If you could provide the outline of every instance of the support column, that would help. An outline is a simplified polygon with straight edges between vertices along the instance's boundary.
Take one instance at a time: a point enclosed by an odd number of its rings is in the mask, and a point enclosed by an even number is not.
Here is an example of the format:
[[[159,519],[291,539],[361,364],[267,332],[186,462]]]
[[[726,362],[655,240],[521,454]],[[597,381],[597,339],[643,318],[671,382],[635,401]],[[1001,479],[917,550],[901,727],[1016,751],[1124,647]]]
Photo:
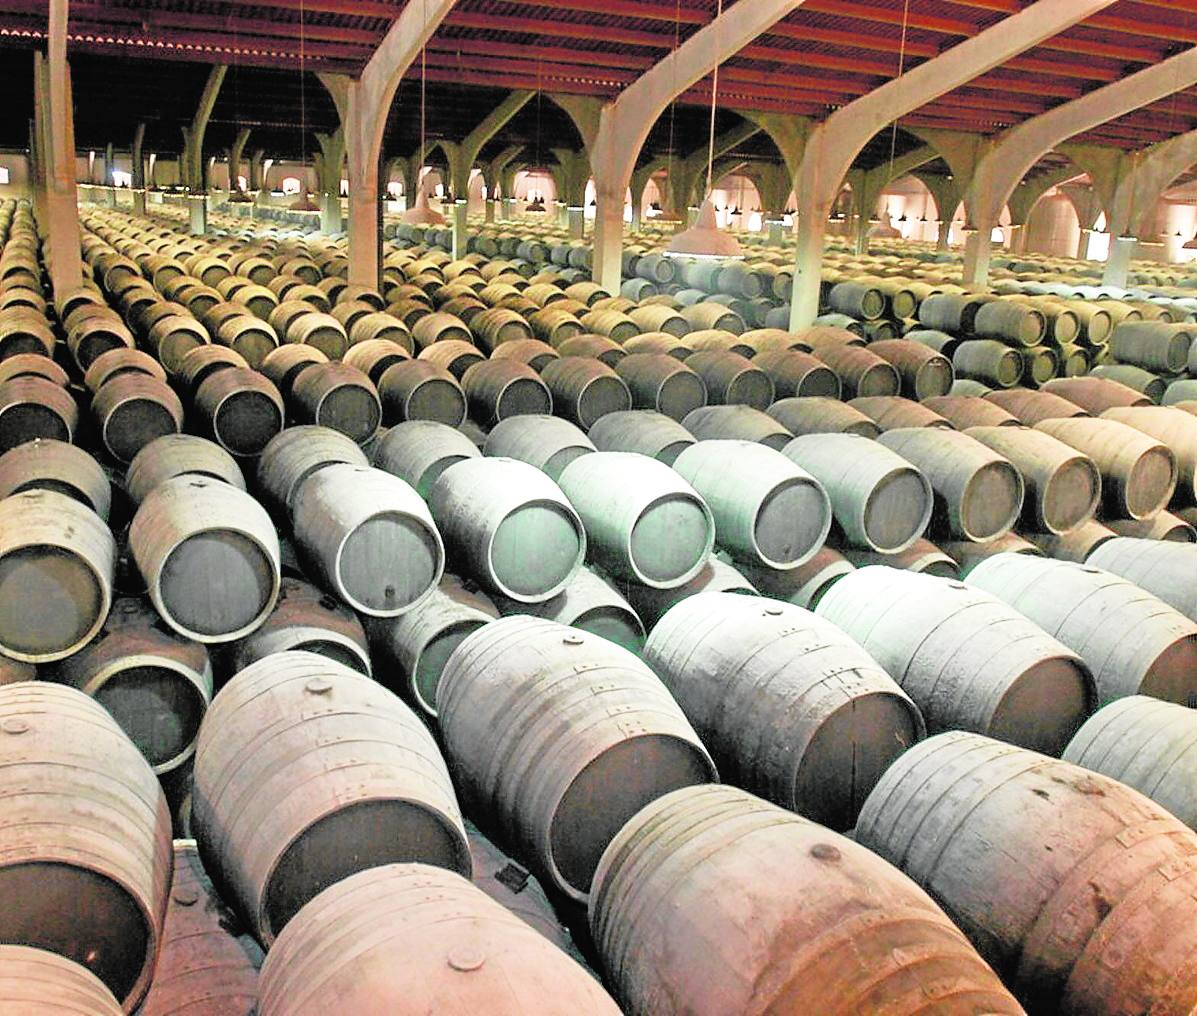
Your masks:
[[[585,211],[583,206],[571,206],[567,207],[568,226],[569,238],[575,240],[579,240],[583,238],[585,234]]]
[[[114,144],[110,141],[107,145],[105,151],[105,186],[107,190],[107,204],[111,207],[116,207],[115,172],[115,159]]]
[[[245,147],[251,132],[250,128],[246,127],[239,130],[230,148],[229,157],[229,187],[230,197],[234,194],[243,193],[238,182]],[[247,186],[249,181],[247,176]]]
[[[206,195],[207,183],[203,153],[204,138],[209,119],[227,70],[225,65],[212,66],[200,98],[196,113],[190,126],[182,128],[184,144],[180,159],[181,180],[190,192],[188,199],[189,215],[189,230],[192,235],[201,235],[206,232],[207,204]]]
[[[455,260],[464,257],[468,252],[468,197],[456,197],[453,204],[452,213],[452,238],[451,255]]]
[[[345,130],[343,125],[330,134],[316,133],[316,138],[321,150],[316,161],[316,165],[320,195],[320,229],[323,236],[343,232],[340,185],[346,150]]]
[[[186,197],[189,216],[189,234],[194,235],[204,235],[207,231],[208,195],[204,194],[190,194]]]
[[[1111,244],[1107,264],[1103,276],[1103,285],[1122,289],[1126,289],[1129,274],[1130,264],[1138,245],[1139,239],[1133,236],[1121,236],[1113,235],[1111,239]]]
[[[146,186],[143,147],[145,130],[145,122],[138,124],[134,136],[131,153],[132,169],[131,167],[133,210],[134,215],[142,216],[146,215]]]
[[[1082,225],[1080,232],[1076,255],[1077,260],[1087,260],[1091,235],[1091,229]]]
[[[265,154],[265,149],[256,149],[251,156],[249,164],[249,174],[248,178],[249,190],[252,192],[258,192],[262,190],[264,182],[263,179],[263,165]]]

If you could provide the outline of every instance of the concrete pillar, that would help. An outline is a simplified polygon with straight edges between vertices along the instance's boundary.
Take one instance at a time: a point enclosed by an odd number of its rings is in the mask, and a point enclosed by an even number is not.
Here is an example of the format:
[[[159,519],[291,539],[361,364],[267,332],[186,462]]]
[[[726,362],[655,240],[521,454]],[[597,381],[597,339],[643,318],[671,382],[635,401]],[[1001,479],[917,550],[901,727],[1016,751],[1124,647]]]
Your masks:
[[[114,173],[115,169],[115,161],[114,144],[110,141],[105,148],[105,185],[107,192],[106,196],[108,205],[112,207],[116,207],[116,194]]]
[[[686,216],[685,220],[686,224],[686,228],[692,228],[697,222],[700,206],[691,205],[686,208]]]
[[[618,294],[622,281],[623,200],[599,197],[594,222],[594,254],[593,277],[597,283],[614,295]]]
[[[950,248],[950,236],[952,224],[952,220],[950,219],[941,219],[938,225],[937,242],[937,250],[942,251],[948,251]]]
[[[484,207],[484,221],[487,223],[494,223],[496,219],[496,207],[500,202],[496,199],[487,197]]]
[[[1138,244],[1138,238],[1131,236],[1113,236],[1111,240],[1109,256],[1103,275],[1103,285],[1125,289],[1127,286],[1130,264]]]
[[[767,232],[767,241],[770,246],[782,246],[784,242],[785,230],[785,224],[783,219],[779,218],[771,218],[766,220]]]
[[[1076,255],[1077,260],[1087,260],[1091,235],[1091,230],[1082,223]]]
[[[189,234],[194,235],[204,235],[207,231],[208,198],[206,194],[190,194],[186,197],[189,216]]]
[[[990,230],[974,228],[966,231],[966,238],[964,260],[964,278],[966,286],[970,281],[982,285],[987,281],[992,251],[990,239]]]
[[[827,221],[834,195],[830,201],[818,202],[812,192],[801,189],[799,195],[797,242],[794,282],[792,291],[790,330],[795,331],[807,327],[819,314],[823,252]]]
[[[513,221],[515,217],[515,206],[516,202],[514,197],[503,197],[501,200],[501,216],[504,221]]]
[[[452,242],[451,255],[455,260],[464,257],[468,250],[468,198],[458,197],[454,202],[452,210]]]
[[[145,129],[145,123],[139,123],[136,129],[131,149],[131,180],[133,204],[133,211],[135,215],[144,216],[146,211],[146,203],[144,159],[143,149]]]
[[[585,233],[585,213],[583,207],[575,206],[569,206],[567,209],[567,220],[569,235],[570,239],[579,240],[583,238]]]
[[[340,194],[334,192],[322,191],[320,198],[320,231],[324,236],[342,232],[344,227]]]

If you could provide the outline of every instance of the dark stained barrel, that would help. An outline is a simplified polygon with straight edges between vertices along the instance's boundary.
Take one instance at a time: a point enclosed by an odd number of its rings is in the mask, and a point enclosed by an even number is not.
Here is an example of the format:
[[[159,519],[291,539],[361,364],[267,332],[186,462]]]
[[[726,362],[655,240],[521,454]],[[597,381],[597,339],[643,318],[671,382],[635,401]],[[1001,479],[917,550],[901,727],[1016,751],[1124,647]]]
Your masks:
[[[107,521],[112,499],[110,481],[102,468],[91,455],[74,445],[51,439],[37,439],[20,445],[0,455],[0,500],[23,490],[38,489],[55,491],[75,499],[90,508],[103,520]]]
[[[467,397],[457,380],[446,370],[422,360],[412,360],[395,364],[384,371],[377,385],[384,412],[384,421],[390,423],[412,420],[434,420],[453,427],[459,426],[465,419],[467,410]]]

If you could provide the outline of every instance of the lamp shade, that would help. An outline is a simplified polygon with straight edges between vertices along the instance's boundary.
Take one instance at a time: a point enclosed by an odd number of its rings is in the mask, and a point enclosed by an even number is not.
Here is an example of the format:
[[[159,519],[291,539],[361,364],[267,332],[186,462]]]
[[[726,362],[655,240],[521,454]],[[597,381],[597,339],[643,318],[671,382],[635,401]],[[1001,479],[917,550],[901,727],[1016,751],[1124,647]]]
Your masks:
[[[700,209],[695,225],[675,235],[665,251],[666,255],[731,259],[744,257],[739,241],[718,228],[715,210],[710,198],[706,198]]]
[[[403,213],[401,219],[404,223],[420,225],[440,225],[445,223],[445,217],[429,207],[427,196],[422,187],[418,188],[414,206]]]

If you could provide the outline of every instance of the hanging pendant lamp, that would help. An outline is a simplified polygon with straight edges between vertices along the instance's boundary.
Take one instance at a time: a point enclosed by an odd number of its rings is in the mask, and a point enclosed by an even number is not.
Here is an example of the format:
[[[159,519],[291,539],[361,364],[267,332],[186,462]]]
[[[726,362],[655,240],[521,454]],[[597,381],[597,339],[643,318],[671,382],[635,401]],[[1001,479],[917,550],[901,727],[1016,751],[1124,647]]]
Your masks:
[[[416,225],[443,225],[446,221],[444,216],[432,209],[429,205],[427,195],[422,186],[417,186],[417,192],[414,206],[403,213],[400,220],[406,223]]]

